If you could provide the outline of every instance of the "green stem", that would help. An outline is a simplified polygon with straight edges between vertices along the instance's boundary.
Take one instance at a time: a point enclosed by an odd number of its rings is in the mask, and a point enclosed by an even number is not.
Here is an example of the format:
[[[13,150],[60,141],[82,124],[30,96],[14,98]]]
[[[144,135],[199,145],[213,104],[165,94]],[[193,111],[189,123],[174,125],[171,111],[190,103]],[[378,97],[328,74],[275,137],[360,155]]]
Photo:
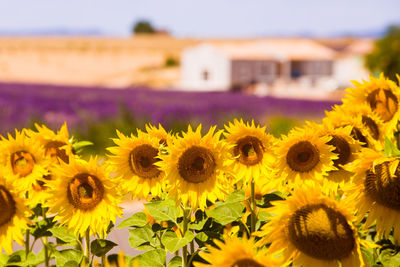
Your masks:
[[[28,257],[30,250],[30,233],[29,228],[27,231],[26,229],[25,242],[25,250],[26,258]]]
[[[194,252],[194,241],[193,239],[190,243],[190,254],[193,254]]]
[[[102,255],[101,259],[102,257],[102,265],[100,266],[105,267],[106,263],[106,256],[104,255]]]
[[[90,232],[89,227],[86,232],[85,239],[86,244],[85,249],[85,255],[87,258],[89,262],[90,260]]]
[[[43,244],[44,248],[45,263],[45,267],[49,267],[50,266],[49,264],[49,260],[48,245],[48,239],[46,235],[44,238]]]
[[[256,209],[255,192],[255,185],[254,178],[251,182],[251,233],[255,232],[255,227],[257,218],[256,217]]]
[[[183,212],[183,231],[182,236],[185,236],[188,226],[188,213],[190,213],[190,210],[184,209]],[[183,255],[182,259],[182,263],[183,267],[188,267],[188,262],[187,258],[188,254],[187,245],[185,245],[182,249],[182,255]]]

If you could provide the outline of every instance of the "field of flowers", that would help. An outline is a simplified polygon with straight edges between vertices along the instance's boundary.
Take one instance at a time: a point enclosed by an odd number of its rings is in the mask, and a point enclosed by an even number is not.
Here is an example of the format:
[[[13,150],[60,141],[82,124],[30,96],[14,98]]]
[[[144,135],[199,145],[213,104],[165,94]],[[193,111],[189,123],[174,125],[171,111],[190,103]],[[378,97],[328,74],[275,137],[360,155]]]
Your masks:
[[[145,101],[152,93],[145,90],[125,91],[104,91],[101,95],[90,89],[75,88],[71,91],[44,87],[40,92],[33,86],[7,85],[2,91],[1,101],[12,101],[13,97],[24,95],[28,101],[16,112],[10,104],[4,108],[5,112],[27,113],[45,110],[64,113],[67,121],[56,132],[41,124],[35,124],[33,128],[11,131],[2,137],[0,144],[0,247],[4,253],[0,255],[0,266],[184,266],[250,267],[283,266],[399,266],[400,216],[400,152],[399,148],[400,89],[397,83],[382,76],[354,84],[355,88],[348,88],[342,104],[334,106],[319,123],[309,121],[302,127],[296,127],[286,135],[275,137],[266,131],[267,127],[251,120],[227,119],[222,127],[213,126],[215,117],[207,121],[209,125],[189,126],[177,133],[167,132],[162,125],[168,125],[168,114],[181,114],[182,121],[192,112],[201,116],[219,111],[231,111],[232,106],[240,107],[246,119],[285,106],[285,113],[297,113],[295,103],[313,112],[320,112],[321,103],[282,100],[281,106],[275,101],[248,96],[213,93],[194,95],[175,92],[159,92],[145,105]],[[130,134],[123,134],[117,128],[104,160],[93,154],[87,161],[81,155],[88,143],[71,137],[68,127],[75,123],[67,119],[83,110],[102,118],[116,112],[118,100],[140,116],[150,113],[152,122]],[[106,238],[114,228],[128,228],[132,254],[109,254],[110,250],[119,245]],[[116,218],[122,216],[121,203],[127,196],[145,201],[145,209],[115,225]],[[43,250],[35,254],[31,248],[37,242],[42,243]],[[14,251],[13,242],[19,243],[24,249]],[[45,95],[48,101],[43,104],[38,100]]]

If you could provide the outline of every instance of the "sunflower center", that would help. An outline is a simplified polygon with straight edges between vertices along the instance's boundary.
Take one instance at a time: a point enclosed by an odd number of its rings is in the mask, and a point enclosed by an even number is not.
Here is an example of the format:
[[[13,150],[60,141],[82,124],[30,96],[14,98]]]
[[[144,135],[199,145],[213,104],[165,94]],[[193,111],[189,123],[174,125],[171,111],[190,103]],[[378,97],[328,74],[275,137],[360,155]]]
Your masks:
[[[231,266],[232,267],[263,267],[265,266],[261,264],[254,260],[250,258],[243,258],[245,259],[240,259],[234,262]]]
[[[393,176],[391,175],[389,162],[385,162],[375,166],[375,173],[372,169],[366,172],[366,178],[364,184],[366,192],[365,193],[375,201],[380,204],[386,207],[394,209],[400,211],[400,169],[398,166]]]
[[[354,127],[353,127],[350,134],[352,138],[353,137],[355,140],[365,143],[360,146],[364,147],[368,147],[368,142],[366,138],[361,132],[358,128]]]
[[[33,155],[28,152],[24,151],[17,151],[19,152],[12,153],[11,156],[11,166],[14,174],[18,174],[19,176],[24,177],[30,174],[34,168],[35,162]]]
[[[338,154],[338,159],[333,160],[334,164],[335,167],[339,167],[339,165],[343,165],[349,162],[351,154],[351,151],[349,143],[342,137],[336,135],[332,135],[332,139],[326,144],[334,146],[335,148],[332,152]]]
[[[75,208],[83,210],[90,210],[96,207],[100,202],[103,198],[104,194],[104,187],[102,183],[96,176],[85,173],[81,173],[76,175],[75,175],[68,185],[68,190],[67,195],[70,202]]]
[[[10,192],[2,185],[0,185],[0,227],[9,222],[15,214],[16,212],[16,204]]]
[[[298,249],[311,257],[323,260],[339,260],[348,256],[355,247],[355,242],[354,233],[343,214],[321,203],[322,204],[312,204],[304,206],[296,210],[289,220],[288,229],[289,238],[292,244]]]
[[[308,141],[301,141],[291,146],[286,156],[287,163],[292,170],[298,172],[306,172],[310,171],[318,164],[319,160],[319,152],[317,148],[312,144]]]
[[[234,155],[238,157],[238,161],[245,165],[251,166],[257,164],[262,161],[264,148],[261,141],[257,138],[253,136],[247,136],[238,140],[234,149]]]
[[[49,156],[53,162],[59,162],[58,159],[58,158],[65,162],[65,163],[69,163],[69,157],[68,157],[66,152],[65,149],[61,149],[59,148],[66,145],[66,143],[59,141],[48,141],[44,147],[46,156]]]
[[[377,89],[373,91],[367,96],[367,101],[374,112],[375,112],[381,117],[384,122],[391,120],[398,109],[398,100],[391,90],[385,89]]]
[[[134,148],[130,153],[129,160],[129,164],[132,171],[137,175],[142,178],[153,178],[158,176],[161,172],[158,167],[153,164],[160,160],[156,158],[158,154],[158,149],[155,148],[148,144],[144,144]]]
[[[212,152],[208,149],[203,147],[197,146],[192,146],[183,152],[178,161],[178,170],[181,177],[186,181],[190,183],[199,183],[204,182],[212,176],[215,170],[216,164]]]
[[[379,129],[377,125],[374,120],[367,116],[363,115],[362,118],[362,123],[366,126],[370,133],[372,137],[376,140],[380,139],[379,138],[380,132],[379,134]]]

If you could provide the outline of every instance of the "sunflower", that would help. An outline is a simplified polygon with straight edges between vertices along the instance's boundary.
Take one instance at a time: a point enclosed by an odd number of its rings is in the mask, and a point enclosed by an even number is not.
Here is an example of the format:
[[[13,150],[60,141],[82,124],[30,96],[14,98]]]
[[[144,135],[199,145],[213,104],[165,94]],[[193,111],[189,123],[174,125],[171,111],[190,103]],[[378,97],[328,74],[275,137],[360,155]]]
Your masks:
[[[215,239],[213,241],[219,248],[207,245],[208,253],[204,252],[199,254],[208,264],[198,262],[194,262],[194,267],[206,267],[210,266],[217,267],[259,267],[282,266],[282,264],[267,254],[265,249],[259,249],[258,252],[253,238],[247,239],[245,236],[241,239],[236,236],[229,236],[225,235],[225,243]]]
[[[207,199],[214,203],[218,199],[225,199],[226,182],[225,173],[229,170],[228,151],[227,144],[219,139],[223,131],[215,132],[216,127],[211,127],[207,134],[202,137],[201,132],[201,124],[194,132],[189,125],[188,131],[181,136],[177,136],[174,140],[174,145],[166,148],[168,153],[162,154],[160,156],[161,161],[156,163],[166,175],[166,181],[169,186],[169,195],[173,195],[178,203],[182,202],[185,206],[190,205],[190,208],[194,210],[199,207],[201,209],[205,208]]]
[[[5,179],[4,175],[0,173],[0,252],[2,248],[10,255],[13,251],[13,242],[15,241],[21,245],[23,245],[24,241],[22,230],[28,229],[29,219],[31,212],[25,204],[24,200],[20,197],[24,192],[18,191],[17,187],[14,186],[8,181],[13,179]]]
[[[360,222],[368,212],[368,217],[364,225],[366,227],[373,225],[376,221],[376,229],[379,236],[388,236],[392,229],[396,243],[400,243],[400,197],[398,193],[400,189],[400,158],[395,158],[385,157],[380,153],[370,150],[364,149],[360,155],[360,159],[354,162],[353,170],[356,174],[354,178],[354,182],[357,186],[353,191],[356,200],[355,204],[358,210],[357,214]]]
[[[364,261],[361,253],[360,244],[360,239],[357,231],[353,223],[351,200],[342,198],[339,202],[335,200],[335,194],[328,196],[323,194],[320,187],[306,185],[308,186],[297,187],[293,194],[284,201],[277,201],[272,203],[276,205],[265,210],[274,215],[270,221],[262,227],[261,231],[256,232],[255,235],[262,238],[255,244],[261,246],[270,243],[268,253],[274,254],[279,252],[284,262],[292,261],[294,266],[301,266],[305,267],[312,266],[364,266]]]
[[[8,140],[1,136],[0,147],[2,154],[0,158],[0,164],[5,166],[5,171],[15,175],[15,182],[17,187],[24,191],[31,190],[32,185],[36,184],[36,181],[41,180],[44,176],[48,174],[47,168],[48,170],[49,162],[44,157],[44,151],[39,142],[36,141],[30,138],[25,134],[25,129],[20,133],[17,129],[15,132],[15,139],[8,133]],[[6,175],[6,177],[13,177],[12,175]]]
[[[333,188],[338,189],[338,186],[343,186],[345,182],[350,182],[350,179],[353,175],[353,173],[347,170],[347,166],[352,162],[358,158],[358,153],[361,149],[361,144],[353,138],[351,136],[352,127],[350,126],[340,127],[334,128],[330,125],[326,124],[322,124],[308,123],[305,129],[313,129],[320,136],[327,136],[331,138],[327,144],[334,147],[333,153],[337,154],[338,158],[333,160],[333,164],[336,170],[330,170],[324,178],[328,181],[329,185],[330,184],[329,188]]]
[[[350,134],[352,138],[360,142],[362,147],[366,147],[378,150],[382,149],[382,145],[381,141],[384,137],[385,128],[380,124],[380,120],[374,115],[370,113],[362,115],[365,110],[365,105],[360,104],[362,110],[357,110],[357,107],[353,107],[351,108],[347,105],[335,105],[332,111],[326,112],[326,116],[323,120],[323,124],[328,127],[335,128],[350,126],[352,127]]]
[[[286,181],[295,182],[299,180],[320,180],[330,171],[338,169],[334,165],[334,161],[338,158],[336,154],[333,154],[334,146],[328,145],[332,138],[328,136],[318,136],[318,129],[314,130],[310,128],[304,129],[296,128],[291,130],[287,136],[283,136],[282,140],[278,141],[276,150],[277,160],[278,177],[280,177]]]
[[[151,136],[156,138],[159,140],[159,144],[164,146],[164,147],[172,144],[172,139],[171,135],[167,133],[165,129],[164,129],[160,123],[158,126],[158,128],[150,124],[146,124],[145,128],[147,133]]]
[[[356,106],[359,104],[367,103],[376,114],[386,123],[393,121],[398,121],[400,115],[399,114],[400,90],[396,83],[384,77],[383,73],[377,78],[370,76],[370,81],[363,81],[363,83],[352,81],[356,88],[346,88],[347,95],[342,101],[347,105]]]
[[[229,122],[229,124],[225,126],[227,133],[224,133],[226,141],[231,148],[230,153],[235,159],[232,169],[233,173],[240,179],[243,179],[245,183],[250,183],[253,178],[256,184],[263,184],[262,180],[267,180],[271,171],[271,166],[274,160],[273,149],[275,141],[273,136],[266,133],[266,127],[255,126],[254,120],[250,123],[244,123],[243,120],[239,120],[235,119],[233,123]]]
[[[100,236],[104,236],[110,221],[115,222],[116,216],[121,216],[122,210],[118,205],[121,201],[117,179],[109,180],[109,173],[104,165],[99,167],[97,163],[97,158],[90,158],[88,162],[83,160],[70,157],[69,164],[62,162],[55,169],[56,179],[49,181],[51,200],[46,205],[50,208],[49,213],[57,214],[55,219],[60,221],[61,224],[65,224],[76,233],[82,237],[89,228],[90,234],[98,233]]]
[[[128,137],[117,131],[118,139],[113,139],[114,143],[118,146],[107,148],[113,155],[109,155],[108,163],[112,171],[123,177],[123,187],[124,191],[132,192],[134,197],[145,198],[151,192],[152,196],[159,196],[161,193],[165,175],[155,164],[159,160],[158,157],[160,141],[159,139],[143,132],[139,130],[137,136],[132,135]]]

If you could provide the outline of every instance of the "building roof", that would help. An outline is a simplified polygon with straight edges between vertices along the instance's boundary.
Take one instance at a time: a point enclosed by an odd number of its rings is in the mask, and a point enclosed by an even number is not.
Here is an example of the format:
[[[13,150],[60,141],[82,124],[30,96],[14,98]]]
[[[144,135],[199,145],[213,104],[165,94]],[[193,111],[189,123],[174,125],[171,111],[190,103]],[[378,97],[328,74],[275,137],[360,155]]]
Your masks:
[[[232,59],[259,59],[290,60],[331,60],[335,57],[336,53],[334,50],[309,39],[301,39],[283,38],[281,39],[272,39],[258,40],[241,43],[230,43],[210,44],[217,50],[225,54]]]

